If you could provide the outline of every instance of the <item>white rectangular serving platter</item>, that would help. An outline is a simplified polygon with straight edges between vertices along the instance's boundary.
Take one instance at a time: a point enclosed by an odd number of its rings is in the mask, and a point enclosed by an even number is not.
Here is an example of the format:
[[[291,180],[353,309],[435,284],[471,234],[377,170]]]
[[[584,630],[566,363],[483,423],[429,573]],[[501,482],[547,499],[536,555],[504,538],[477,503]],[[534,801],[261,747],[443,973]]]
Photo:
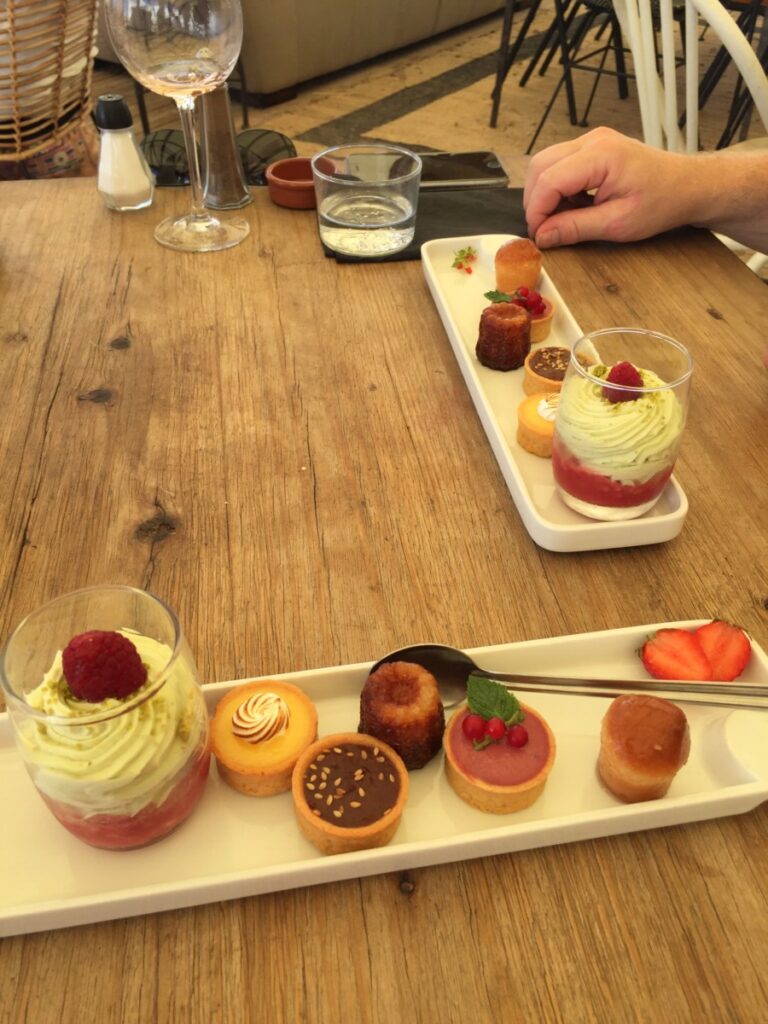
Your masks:
[[[557,739],[557,759],[542,797],[530,809],[507,816],[487,815],[464,804],[444,779],[441,753],[423,769],[411,773],[411,791],[399,830],[388,847],[324,858],[297,830],[290,793],[263,799],[243,797],[222,783],[214,766],[199,807],[178,831],[151,847],[127,852],[99,851],[76,840],[58,824],[36,793],[16,751],[7,714],[0,714],[0,814],[5,838],[0,846],[0,937],[167,910],[315,884],[689,822],[746,812],[768,798],[768,748],[765,744],[766,712],[685,705],[692,737],[690,758],[663,800],[625,806],[603,789],[595,773],[600,723],[609,701],[599,697],[541,695],[525,699],[548,719]],[[483,669],[646,679],[635,650],[659,624],[481,648],[472,652]],[[320,735],[357,729],[360,691],[371,666],[367,663],[282,675],[299,686],[318,704]],[[754,653],[741,679],[756,682],[768,678],[768,657],[753,643]],[[210,710],[235,682],[222,682],[205,687]],[[689,628],[700,623],[675,623]]]
[[[500,372],[481,366],[475,355],[481,311],[490,303],[483,293],[496,288],[494,259],[497,248],[515,235],[485,235],[432,240],[421,247],[422,263],[426,279],[468,389],[519,514],[531,538],[543,548],[557,552],[571,552],[643,545],[668,541],[680,533],[688,508],[687,498],[673,475],[656,505],[639,519],[616,522],[600,522],[584,517],[567,507],[556,491],[549,460],[530,454],[517,443],[517,408],[523,397],[523,370]],[[548,274],[544,269],[539,290],[556,304],[551,334],[540,346],[555,345],[568,348],[583,334]],[[470,275],[451,267],[457,249],[473,246],[479,255]]]

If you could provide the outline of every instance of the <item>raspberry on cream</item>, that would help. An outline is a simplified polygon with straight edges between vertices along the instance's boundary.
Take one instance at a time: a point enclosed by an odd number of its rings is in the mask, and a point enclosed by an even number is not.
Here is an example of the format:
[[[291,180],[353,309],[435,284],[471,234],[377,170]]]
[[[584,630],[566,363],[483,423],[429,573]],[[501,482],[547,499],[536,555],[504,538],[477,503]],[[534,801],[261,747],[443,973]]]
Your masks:
[[[176,662],[158,688],[158,682],[171,658],[172,651],[164,643],[127,631],[120,631],[133,642],[148,673],[145,683],[127,699],[111,697],[95,702],[79,700],[72,693],[63,675],[61,651],[40,685],[28,694],[27,702],[32,710],[44,712],[45,720],[31,716],[19,724],[16,736],[37,788],[45,797],[74,809],[85,818],[92,815],[135,815],[148,804],[161,805],[189,760],[205,744],[206,720],[196,713],[196,686],[183,661]]]

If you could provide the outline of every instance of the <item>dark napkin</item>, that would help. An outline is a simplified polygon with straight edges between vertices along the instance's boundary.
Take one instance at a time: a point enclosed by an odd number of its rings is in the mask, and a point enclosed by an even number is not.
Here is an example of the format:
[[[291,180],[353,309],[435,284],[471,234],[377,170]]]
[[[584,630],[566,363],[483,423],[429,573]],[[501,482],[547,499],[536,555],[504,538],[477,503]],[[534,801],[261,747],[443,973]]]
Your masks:
[[[414,239],[407,248],[391,256],[370,259],[336,253],[324,247],[326,256],[335,258],[337,262],[389,262],[420,259],[421,244],[434,239],[482,234],[509,234],[527,237],[527,228],[523,207],[523,189],[495,188],[486,187],[470,189],[423,190],[419,195]]]

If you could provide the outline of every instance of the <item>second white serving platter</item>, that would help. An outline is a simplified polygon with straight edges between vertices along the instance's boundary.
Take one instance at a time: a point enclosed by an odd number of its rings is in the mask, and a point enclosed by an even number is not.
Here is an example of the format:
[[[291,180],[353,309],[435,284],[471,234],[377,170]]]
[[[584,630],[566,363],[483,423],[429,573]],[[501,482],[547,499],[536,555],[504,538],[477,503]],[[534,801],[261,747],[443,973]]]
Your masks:
[[[496,288],[494,258],[499,247],[514,235],[486,235],[433,240],[422,245],[422,263],[426,279],[471,397],[523,523],[533,540],[543,548],[557,552],[571,552],[653,544],[670,540],[680,532],[688,509],[687,498],[673,475],[655,506],[639,519],[615,522],[600,522],[583,517],[564,504],[556,490],[550,460],[530,454],[517,443],[517,407],[525,396],[522,388],[523,370],[499,372],[480,365],[475,355],[481,311],[490,304],[483,294]],[[541,345],[555,345],[568,348],[583,334],[546,271],[542,271],[540,291],[556,304],[551,334]],[[451,267],[457,250],[471,245],[479,254],[471,275]]]
[[[557,757],[543,795],[530,809],[504,816],[485,814],[463,803],[446,781],[440,753],[423,769],[410,773],[411,791],[399,830],[388,847],[329,857],[323,856],[301,835],[295,822],[290,793],[263,799],[244,797],[223,784],[214,766],[201,802],[188,821],[169,837],[145,849],[123,852],[100,851],[78,841],[57,823],[35,791],[16,750],[7,713],[0,714],[0,814],[4,835],[0,848],[0,936],[26,933],[190,906],[315,884],[707,819],[749,811],[768,798],[768,748],[765,743],[766,712],[684,705],[691,732],[691,755],[664,799],[633,805],[622,804],[601,786],[596,774],[600,724],[610,700],[604,698],[537,694],[525,699],[549,721],[557,740]],[[471,653],[486,670],[637,679],[647,678],[635,651],[660,624],[475,649]],[[320,735],[357,729],[360,693],[372,662],[280,676],[300,686],[318,705]],[[768,658],[754,642],[751,660],[739,681],[754,682],[768,678]],[[235,682],[221,682],[204,687],[210,710]],[[665,625],[696,626],[698,621]]]

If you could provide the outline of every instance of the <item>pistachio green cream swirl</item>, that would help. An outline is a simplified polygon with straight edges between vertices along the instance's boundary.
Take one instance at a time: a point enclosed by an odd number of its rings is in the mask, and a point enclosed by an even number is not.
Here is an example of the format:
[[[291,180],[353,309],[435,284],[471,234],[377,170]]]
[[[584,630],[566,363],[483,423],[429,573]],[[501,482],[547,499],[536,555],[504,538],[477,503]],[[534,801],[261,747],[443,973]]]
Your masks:
[[[673,389],[664,386],[665,382],[652,372],[638,367],[645,388],[661,387],[659,391],[646,391],[634,400],[612,402],[603,395],[603,379],[611,367],[599,365],[590,368],[590,378],[573,375],[564,384],[556,420],[557,434],[568,449],[584,466],[625,484],[642,483],[668,467],[673,462],[684,422],[684,411]]]
[[[194,681],[182,657],[178,658],[161,688],[154,695],[133,706],[144,691],[151,692],[172,656],[170,648],[151,638],[121,630],[134,644],[147,670],[147,681],[128,701],[113,698],[91,703],[74,698],[63,677],[61,651],[39,686],[28,694],[28,705],[62,721],[42,721],[29,717],[18,724],[17,739],[38,788],[52,799],[78,808],[84,816],[101,813],[133,815],[150,803],[160,804],[175,783],[177,774],[201,742],[201,731],[207,728]],[[104,721],[86,722],[77,720],[104,714]],[[131,708],[107,717],[130,701]]]

